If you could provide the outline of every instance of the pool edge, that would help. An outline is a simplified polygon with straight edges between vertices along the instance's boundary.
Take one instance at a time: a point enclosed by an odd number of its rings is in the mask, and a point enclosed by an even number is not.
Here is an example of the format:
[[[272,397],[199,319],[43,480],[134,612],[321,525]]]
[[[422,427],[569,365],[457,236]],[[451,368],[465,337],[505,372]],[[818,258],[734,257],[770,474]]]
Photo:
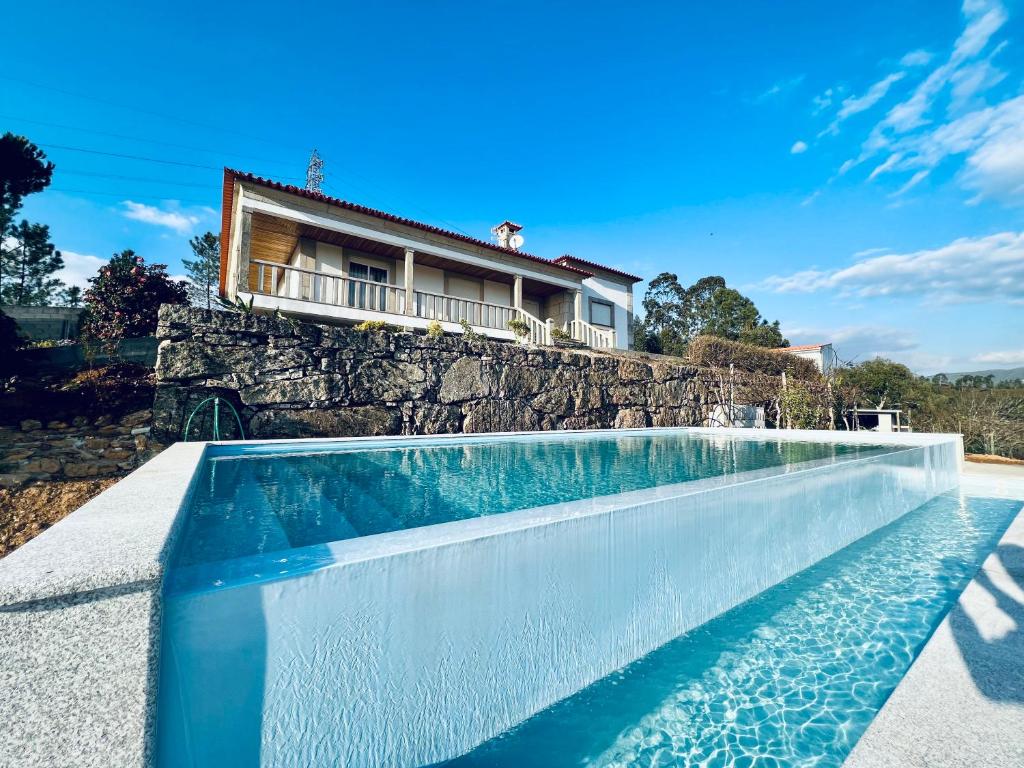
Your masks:
[[[1021,503],[1020,510],[927,642],[844,762],[844,768],[928,768],[1024,764],[1024,621],[1019,620],[1024,614],[1024,560],[1019,553],[1008,561],[999,551],[1010,546],[1024,552],[1024,468],[1003,472],[968,465],[961,474],[960,491],[967,496],[1011,499]],[[993,589],[1016,602],[1017,621],[998,606]]]

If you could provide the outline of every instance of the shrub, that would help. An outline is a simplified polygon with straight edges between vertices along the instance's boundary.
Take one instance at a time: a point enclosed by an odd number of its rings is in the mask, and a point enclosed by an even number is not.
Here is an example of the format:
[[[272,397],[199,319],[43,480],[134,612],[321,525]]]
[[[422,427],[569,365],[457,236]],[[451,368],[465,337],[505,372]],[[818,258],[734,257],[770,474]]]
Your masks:
[[[518,318],[513,318],[508,321],[507,326],[515,335],[521,341],[527,338],[530,333],[530,326],[524,319]]]
[[[459,322],[463,332],[463,338],[467,341],[471,343],[478,341],[481,337],[472,327],[470,323],[463,317]]]
[[[14,352],[22,343],[16,322],[0,310],[0,376],[6,376],[14,372]]]
[[[166,266],[160,264],[146,265],[143,259],[130,250],[125,250],[111,259],[90,281],[90,287],[84,294],[87,309],[83,325],[86,334],[104,341],[116,341],[121,339],[151,335],[156,331],[159,307],[163,304],[187,304],[187,292],[185,284],[171,280],[166,273]]]
[[[427,324],[426,333],[427,337],[434,340],[439,339],[445,334],[441,323],[437,320],[432,320]]]
[[[559,341],[571,341],[572,338],[571,334],[563,329],[556,326],[552,328],[551,335],[554,340]]]
[[[690,342],[687,349],[687,358],[693,365],[713,367],[728,367],[731,363],[737,370],[772,375],[778,375],[784,372],[801,379],[821,379],[821,374],[813,362],[782,351],[736,342],[718,337],[705,335],[697,337]]]
[[[393,331],[397,329],[382,320],[366,320],[354,326],[354,330],[362,332],[374,332]]]

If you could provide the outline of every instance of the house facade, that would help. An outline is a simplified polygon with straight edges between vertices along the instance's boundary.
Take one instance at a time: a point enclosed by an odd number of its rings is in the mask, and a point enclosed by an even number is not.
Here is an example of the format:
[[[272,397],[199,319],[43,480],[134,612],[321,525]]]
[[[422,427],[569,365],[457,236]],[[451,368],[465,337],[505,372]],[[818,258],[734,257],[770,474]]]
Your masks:
[[[828,375],[837,365],[837,357],[830,343],[821,344],[793,346],[779,350],[813,361],[821,373]]]
[[[630,348],[633,317],[633,285],[642,278],[569,255],[549,260],[520,251],[519,225],[506,220],[493,229],[497,243],[478,239],[227,168],[224,175],[221,245],[220,294],[229,300],[252,300],[254,309],[323,322],[354,324],[367,320],[382,320],[402,327],[425,328],[436,319],[446,331],[460,332],[463,319],[479,333],[498,339],[515,339],[507,323],[512,319],[525,320],[533,343],[550,344],[559,332],[595,348]]]

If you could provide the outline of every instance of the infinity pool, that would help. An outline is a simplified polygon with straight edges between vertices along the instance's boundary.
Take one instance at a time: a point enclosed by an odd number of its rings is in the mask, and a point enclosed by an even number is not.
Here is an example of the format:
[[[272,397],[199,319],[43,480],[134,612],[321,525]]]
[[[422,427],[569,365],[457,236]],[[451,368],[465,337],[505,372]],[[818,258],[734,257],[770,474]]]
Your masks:
[[[398,445],[356,449],[302,450],[301,443],[288,451],[272,444],[240,454],[230,447],[217,448],[202,466],[176,565],[183,566],[253,555],[596,497],[772,467],[785,471],[808,461],[840,461],[894,450],[877,446],[708,436],[675,432],[642,436],[560,436],[533,441],[486,439],[475,442],[414,447]]]
[[[446,764],[447,768],[590,766],[604,768],[627,766],[818,766],[839,766],[1018,511],[1021,502],[972,498],[947,493],[729,612],[597,682],[457,760]]]
[[[164,585],[157,749],[161,766],[423,766],[460,758],[467,765],[748,765],[761,752],[783,765],[839,760],[897,680],[1006,518],[1008,508],[958,507],[953,496],[929,503],[958,484],[959,445],[955,436],[678,430],[212,445],[194,466],[193,494]]]

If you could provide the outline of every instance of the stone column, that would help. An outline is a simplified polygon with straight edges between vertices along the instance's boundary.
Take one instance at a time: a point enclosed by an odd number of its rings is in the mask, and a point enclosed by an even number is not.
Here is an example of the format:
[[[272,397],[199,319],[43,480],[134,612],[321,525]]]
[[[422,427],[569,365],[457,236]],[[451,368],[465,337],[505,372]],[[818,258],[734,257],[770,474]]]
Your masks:
[[[239,244],[238,269],[235,293],[250,292],[249,277],[251,238],[251,223],[252,213],[248,210],[243,210],[241,218],[241,228]]]
[[[415,315],[414,276],[414,250],[406,247],[405,252],[404,285],[405,291],[405,315]]]
[[[574,290],[574,320],[578,322],[582,320],[583,308],[583,296],[581,288]]]
[[[523,297],[522,286],[522,276],[518,274],[514,276],[513,295],[513,307],[517,310],[522,310],[523,303],[522,301]]]

